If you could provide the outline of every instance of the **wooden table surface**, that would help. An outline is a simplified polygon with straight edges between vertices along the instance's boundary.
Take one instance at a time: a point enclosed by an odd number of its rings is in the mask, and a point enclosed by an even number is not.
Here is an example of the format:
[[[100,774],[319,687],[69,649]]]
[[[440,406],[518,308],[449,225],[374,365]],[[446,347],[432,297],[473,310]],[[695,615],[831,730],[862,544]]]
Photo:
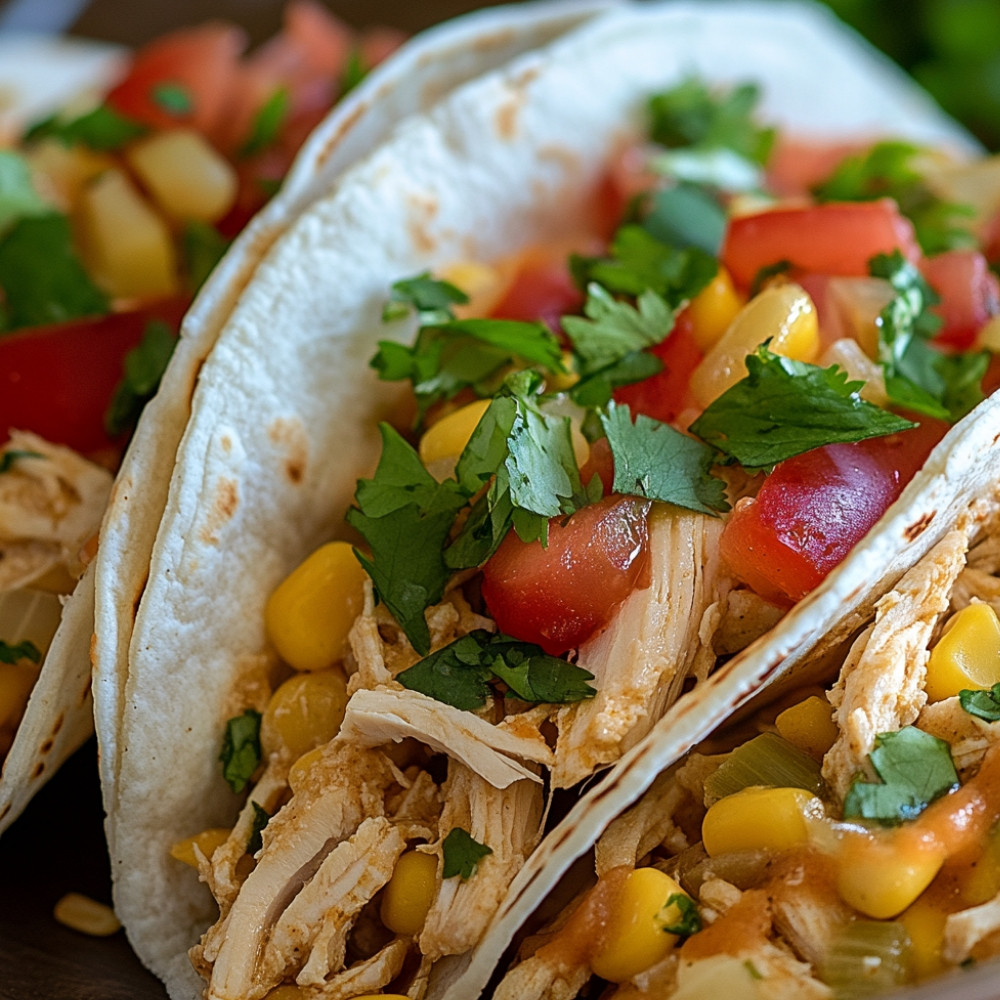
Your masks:
[[[103,834],[103,815],[96,766],[96,744],[92,739],[67,763],[0,840],[0,1000],[166,1000],[163,984],[142,967],[121,931],[108,938],[92,938],[59,925],[52,916],[54,904],[68,891],[80,892],[101,901],[110,903],[110,874]],[[279,26],[282,0],[148,0],[94,0],[72,28],[75,34],[127,43],[140,43],[181,23],[196,23],[213,15],[244,23],[252,40],[268,38]],[[417,4],[354,0],[332,0],[327,4],[348,22],[360,27],[383,23],[411,32],[484,4],[445,0]]]

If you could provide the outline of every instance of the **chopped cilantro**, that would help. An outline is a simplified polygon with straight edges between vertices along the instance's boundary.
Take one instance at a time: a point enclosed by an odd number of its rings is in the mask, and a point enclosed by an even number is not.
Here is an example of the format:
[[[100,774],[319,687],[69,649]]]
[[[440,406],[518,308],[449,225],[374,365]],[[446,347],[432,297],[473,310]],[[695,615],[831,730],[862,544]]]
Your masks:
[[[653,141],[667,147],[721,148],[728,149],[761,166],[767,164],[776,136],[776,129],[759,125],[754,117],[761,91],[753,84],[738,85],[728,90],[714,91],[703,82],[691,77],[671,89],[655,95],[649,100],[650,136]]]
[[[119,150],[129,143],[147,134],[149,127],[118,112],[106,104],[102,104],[79,116],[68,120],[56,115],[48,118],[29,129],[25,136],[26,142],[52,137],[67,146],[82,145],[96,151],[109,152]]]
[[[176,117],[183,117],[191,114],[194,108],[194,103],[190,91],[183,85],[178,83],[164,82],[154,87],[152,91],[152,100],[160,108],[169,114]]]
[[[967,713],[990,722],[1000,721],[1000,682],[985,690],[970,690],[966,689],[959,692],[959,700],[962,707]]]
[[[359,560],[371,578],[378,594],[404,630],[418,653],[427,654],[430,648],[429,632],[424,616],[425,609],[441,599],[450,574],[442,553],[456,515],[468,500],[453,479],[439,483],[427,472],[413,448],[388,425],[381,425],[382,453],[373,479],[359,481],[356,493],[357,506],[348,511],[347,520],[366,539],[371,551],[371,557],[358,553]]]
[[[182,248],[192,293],[198,290],[222,258],[231,243],[216,229],[208,223],[190,219],[186,224],[182,233]]]
[[[433,325],[447,322],[455,318],[452,306],[469,302],[467,294],[452,283],[434,278],[426,271],[414,277],[397,281],[392,285],[390,297],[383,310],[382,320],[387,323],[416,313],[421,326]]]
[[[727,223],[726,212],[718,198],[703,186],[687,182],[674,185],[653,195],[651,211],[643,220],[642,227],[662,243],[684,250],[693,248],[715,257],[719,255]]]
[[[974,246],[974,241],[968,229],[960,224],[963,218],[967,219],[973,214],[970,207],[944,201],[928,187],[918,162],[924,151],[909,142],[891,140],[877,143],[866,152],[845,157],[830,176],[813,190],[820,201],[863,201],[886,197],[894,198],[902,213],[912,221],[918,241],[926,255],[956,248]]]
[[[452,398],[464,389],[471,389],[478,397],[492,396],[512,366],[525,367],[536,365],[551,373],[564,373],[561,349],[557,338],[544,324],[495,319],[467,319],[422,326],[412,348],[389,341],[380,342],[378,352],[371,363],[385,381],[412,380],[421,419],[433,403]]]
[[[287,118],[290,106],[290,96],[287,87],[278,87],[256,112],[251,126],[250,133],[237,154],[243,159],[256,155],[269,147],[276,141]]]
[[[0,286],[3,290],[3,305],[0,317],[0,330],[62,322],[86,316],[106,314],[109,308],[108,299],[91,280],[75,252],[69,221],[64,215],[50,214],[20,218],[0,241]]]
[[[116,387],[105,415],[105,427],[109,436],[114,437],[135,426],[143,407],[155,393],[176,345],[177,333],[163,321],[153,320],[146,324],[140,343],[126,354],[123,363],[123,377]]]
[[[41,659],[41,652],[29,639],[16,644],[10,644],[0,639],[0,663],[9,664],[15,664],[24,659],[29,660],[34,663],[39,663]]]
[[[589,672],[562,659],[548,655],[537,645],[480,630],[475,630],[436,651],[397,675],[396,679],[404,686],[462,710],[476,710],[483,707],[492,693],[489,682],[494,679],[502,680],[518,698],[530,702],[563,704],[593,697],[596,691],[586,682],[594,678]]]
[[[341,98],[358,86],[367,75],[370,69],[359,46],[353,46],[349,53],[341,74],[339,91]]]
[[[948,743],[911,725],[896,732],[879,735],[869,758],[882,783],[872,783],[856,778],[849,790],[844,803],[844,817],[871,819],[882,825],[893,825],[915,818],[934,800],[957,787],[958,780]]]
[[[851,381],[836,365],[826,369],[773,354],[765,343],[745,359],[748,375],[713,401],[691,426],[690,431],[748,469],[765,469],[795,455],[834,442],[851,442],[893,433],[915,425],[860,398],[861,382]]]
[[[247,846],[247,853],[252,856],[262,849],[263,844],[262,837],[262,832],[267,825],[271,817],[269,813],[254,800],[251,804],[253,808],[254,816],[251,832]]]
[[[675,504],[684,508],[705,513],[718,513],[729,509],[723,481],[711,475],[714,455],[709,447],[665,424],[640,413],[633,424],[628,406],[611,403],[601,418],[614,458],[614,491]]]
[[[477,841],[466,831],[459,827],[455,827],[448,833],[442,844],[443,856],[442,875],[445,879],[458,876],[464,881],[473,875],[480,860],[493,852],[491,848]]]
[[[9,472],[17,461],[27,458],[44,458],[45,456],[38,452],[25,449],[9,449],[0,453],[0,474]]]
[[[702,921],[696,905],[693,899],[685,893],[673,893],[667,900],[664,909],[668,909],[675,906],[680,912],[680,917],[675,923],[665,924],[662,928],[664,932],[681,937],[688,937],[702,929]]]
[[[0,150],[0,237],[21,218],[51,213],[52,209],[37,192],[32,184],[29,166],[23,156],[13,150]]]
[[[260,763],[262,756],[260,737],[261,712],[248,708],[242,715],[231,718],[227,722],[223,745],[219,758],[223,765],[223,775],[235,794],[240,793],[246,787]]]

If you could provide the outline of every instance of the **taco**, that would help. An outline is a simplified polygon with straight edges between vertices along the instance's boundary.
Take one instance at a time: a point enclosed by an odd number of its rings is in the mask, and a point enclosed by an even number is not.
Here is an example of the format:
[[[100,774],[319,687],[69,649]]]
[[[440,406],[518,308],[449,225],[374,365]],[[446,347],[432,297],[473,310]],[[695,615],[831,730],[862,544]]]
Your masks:
[[[18,816],[35,792],[93,732],[90,653],[94,616],[93,580],[81,576],[104,511],[113,477],[102,465],[114,465],[121,435],[106,438],[101,422],[109,400],[93,388],[93,419],[73,409],[74,373],[66,360],[58,362],[69,374],[56,407],[43,374],[45,351],[63,351],[73,337],[71,355],[94,384],[110,390],[119,375],[110,366],[95,374],[109,348],[86,347],[86,336],[122,344],[122,332],[103,328],[99,317],[93,330],[66,325],[16,332],[4,345],[6,401],[2,418],[20,428],[37,420],[51,436],[68,435],[67,441],[97,461],[19,430],[0,449],[3,564],[0,593],[16,592],[4,606],[0,638],[5,642],[0,753],[4,766],[0,787],[0,832]],[[409,113],[429,107],[474,70],[467,56],[471,38],[479,45],[475,71],[506,61],[520,51],[544,43],[607,5],[596,2],[539,6],[530,17],[500,9],[480,13],[432,31],[368,74],[312,134],[281,190],[240,235],[192,307],[171,376],[175,385],[153,405],[154,417],[139,431],[120,469],[118,516],[105,527],[105,545],[120,550],[120,576],[101,598],[132,603],[152,540],[143,541],[156,523],[149,505],[137,521],[128,502],[130,483],[140,475],[148,503],[172,467],[177,441],[187,416],[187,390],[237,294],[270,243],[309,202],[334,185],[338,173],[382,137],[393,122]],[[22,83],[21,56],[38,72],[43,51],[58,67],[67,51],[75,90],[82,93],[84,69],[101,92],[115,79],[133,100],[143,84],[134,67],[122,83],[122,53],[110,47],[89,48],[27,39],[5,40],[4,74]],[[122,331],[137,341],[145,320],[156,317],[176,324],[184,310],[183,298],[111,315],[123,319]],[[220,43],[230,59],[233,28],[217,25],[172,36],[175,63],[186,46],[204,49]],[[35,93],[31,104],[6,109],[4,121],[22,128],[43,107]],[[125,641],[109,628],[101,628],[97,643]],[[308,3],[295,5],[299,22],[314,16]],[[31,414],[17,410],[10,400],[33,400]],[[70,593],[58,632],[59,593]],[[105,712],[117,711],[111,692],[99,702]],[[115,767],[110,739],[101,766]],[[280,61],[280,44],[269,51]],[[69,88],[61,88],[58,96],[69,99]]]
[[[950,996],[977,995],[994,978],[997,951],[997,822],[997,731],[1000,666],[997,617],[997,492],[995,471],[996,407],[992,404],[969,421],[948,455],[938,451],[939,473],[925,493],[909,495],[898,511],[912,531],[901,547],[915,557],[903,576],[870,607],[870,592],[853,599],[823,634],[766,680],[747,710],[659,775],[639,801],[603,827],[590,860],[597,880],[574,871],[576,898],[527,940],[493,996],[577,996],[596,975],[604,979],[608,996],[698,997],[727,989],[740,996],[820,997],[886,993],[951,974],[939,987]],[[736,710],[751,692],[730,682],[730,708]]]
[[[427,116],[411,118],[297,218],[264,256],[203,360],[158,528],[141,594],[118,611],[130,637],[126,660],[96,660],[118,698],[118,717],[104,717],[116,762],[106,791],[117,910],[137,951],[176,996],[249,997],[294,988],[308,996],[348,996],[391,988],[417,995],[475,996],[517,924],[573,850],[592,839],[618,794],[638,795],[664,763],[659,716],[680,717],[692,743],[713,726],[720,664],[763,632],[765,636],[725,664],[725,675],[762,677],[846,601],[839,571],[770,633],[787,606],[735,584],[718,555],[724,483],[708,474],[707,451],[662,421],[632,421],[625,402],[599,413],[573,386],[604,395],[662,371],[637,347],[609,356],[601,343],[568,380],[559,339],[537,320],[555,293],[561,326],[577,350],[609,312],[617,330],[669,329],[718,271],[697,267],[705,252],[670,257],[672,236],[629,230],[624,239],[660,245],[656,279],[623,276],[621,243],[606,254],[609,165],[635,143],[646,98],[666,88],[705,107],[691,73],[761,81],[764,113],[787,127],[850,143],[890,134],[969,153],[975,146],[881,63],[811,8],[672,5],[610,13],[547,47],[459,88]],[[574,629],[516,634],[541,601],[524,576],[468,572],[510,547],[547,535],[550,552],[572,531],[571,500],[585,514],[579,536],[596,538],[628,580],[619,600],[604,579],[576,589],[602,607],[553,615]],[[599,442],[639,431],[667,466],[685,466],[695,480],[665,494],[648,480],[653,463],[631,466],[632,487],[603,498]],[[724,144],[670,160],[674,173],[696,162],[714,196],[703,200],[681,185],[708,217],[731,176],[759,178],[751,158],[762,134],[739,114],[740,152]],[[418,392],[410,410],[438,441],[423,456],[387,425],[375,474],[380,417],[399,417],[404,393],[378,381],[368,362],[380,341],[377,366],[384,382],[412,378]],[[577,794],[580,781],[611,765],[584,818],[546,836],[547,785]],[[910,230],[883,200],[860,213],[888,214],[895,269],[918,255]],[[422,886],[427,912],[392,914],[393,880],[402,866]],[[906,566],[895,534],[878,531],[864,543],[887,580]],[[566,318],[583,297],[552,264],[570,246],[592,283],[585,315]],[[934,443],[923,437],[905,461],[873,461],[891,480],[886,507]],[[645,688],[617,692],[607,664],[625,651]],[[355,492],[350,522],[370,582],[334,540]],[[119,572],[114,548],[98,550],[98,592]],[[760,293],[803,304],[801,286],[789,281]],[[796,362],[763,350],[759,364],[803,374]],[[314,596],[319,607],[310,626],[285,627]],[[557,480],[555,510],[528,496]],[[747,490],[754,461],[729,478],[733,491]],[[571,427],[589,408],[605,435]],[[521,598],[504,630],[499,593]],[[477,305],[504,329],[459,312]],[[436,566],[412,559],[434,541]],[[726,619],[731,636],[716,649],[715,630]],[[445,420],[468,421],[477,416],[448,439]],[[697,273],[702,285],[665,286]],[[524,438],[543,437],[543,459]],[[142,512],[142,482],[129,502]],[[625,464],[611,442],[616,477]],[[878,441],[905,425],[885,424]]]

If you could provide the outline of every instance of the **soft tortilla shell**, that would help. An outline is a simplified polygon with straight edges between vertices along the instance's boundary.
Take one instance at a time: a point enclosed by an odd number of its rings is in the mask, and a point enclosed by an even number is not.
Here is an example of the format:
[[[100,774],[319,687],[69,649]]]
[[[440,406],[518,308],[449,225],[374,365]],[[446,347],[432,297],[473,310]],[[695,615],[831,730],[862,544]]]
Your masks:
[[[392,280],[461,258],[489,259],[539,241],[563,237],[589,216],[603,161],[636,125],[644,95],[689,73],[726,81],[760,80],[767,113],[800,131],[855,137],[892,133],[969,150],[974,144],[894,69],[812,7],[720,4],[669,4],[609,16],[557,43],[459,89],[425,117],[410,119],[380,148],[349,170],[333,193],[301,213],[262,258],[202,365],[132,634],[122,718],[112,846],[117,908],[142,959],[167,980],[173,996],[196,996],[199,988],[184,955],[212,914],[212,904],[194,876],[166,857],[172,840],[233,819],[234,801],[218,774],[216,759],[224,723],[266,651],[262,609],[271,588],[311,547],[338,530],[357,475],[371,469],[377,452],[376,419],[389,409],[392,396],[366,365],[376,340],[389,332],[379,324],[379,309]],[[730,681],[718,681],[709,696],[682,700],[674,714],[681,728],[668,742],[648,740],[630,755],[644,760],[599,786],[587,816],[575,815],[573,831],[561,827],[525,870],[453,996],[475,996],[519,922],[571,860],[598,836],[601,823],[638,795],[668,758],[712,727],[732,704]],[[811,601],[782,648],[803,641],[809,625],[832,618],[831,606]],[[752,688],[773,658],[766,642],[743,661]],[[442,963],[436,996],[464,966]]]

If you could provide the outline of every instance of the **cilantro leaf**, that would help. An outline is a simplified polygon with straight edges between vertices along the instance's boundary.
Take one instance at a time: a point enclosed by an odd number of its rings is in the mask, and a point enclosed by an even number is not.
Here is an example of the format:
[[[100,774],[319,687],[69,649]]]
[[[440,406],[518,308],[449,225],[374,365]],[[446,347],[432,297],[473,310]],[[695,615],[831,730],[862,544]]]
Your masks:
[[[962,707],[967,713],[991,722],[1000,721],[1000,682],[987,690],[970,690],[966,689],[959,692],[959,700]]]
[[[96,151],[107,152],[119,150],[129,143],[147,134],[149,130],[147,126],[118,112],[108,105],[102,104],[79,116],[66,120],[57,114],[38,123],[28,130],[24,139],[28,142],[45,138],[52,138],[67,146],[82,145]]]
[[[63,215],[53,213],[19,219],[0,242],[0,287],[3,291],[4,307],[0,322],[0,330],[61,322],[86,316],[106,314],[109,309],[108,299],[91,280],[76,254],[68,219]]]
[[[491,666],[493,672],[518,698],[531,703],[567,704],[594,697],[597,691],[588,683],[594,675],[582,668],[559,658],[544,653],[539,647],[511,640],[508,646],[499,651]],[[500,646],[499,642],[494,644],[494,648]]]
[[[493,852],[491,848],[478,842],[466,830],[456,826],[448,833],[442,844],[443,856],[442,877],[446,879],[459,875],[464,882],[473,875],[480,860]]]
[[[396,679],[407,689],[414,690],[461,710],[473,711],[483,707],[493,693],[488,682],[493,675],[488,660],[482,653],[491,634],[477,630],[428,655],[417,663],[396,675]]]
[[[272,93],[257,111],[251,125],[250,133],[237,154],[242,158],[248,158],[261,152],[275,143],[286,121],[290,110],[290,95],[287,87],[281,86]]]
[[[724,91],[713,91],[701,80],[691,77],[674,87],[655,95],[648,102],[650,121],[649,134],[654,142],[669,147],[723,148],[731,150],[762,167],[768,161],[776,136],[775,128],[757,125],[754,115],[760,96],[759,88],[752,84],[743,84]]]
[[[410,380],[413,384],[421,420],[431,405],[439,401],[452,398],[464,389],[470,389],[479,397],[491,397],[511,366],[524,367],[536,365],[551,373],[564,373],[561,348],[555,335],[543,324],[500,319],[467,319],[422,326],[413,347],[383,341],[371,363],[384,381]]]
[[[765,343],[745,359],[748,375],[713,401],[691,426],[690,431],[748,469],[767,468],[795,455],[833,442],[852,442],[896,432],[914,426],[911,422],[863,400],[858,392],[864,383],[850,380],[836,365],[826,369],[773,354]]]
[[[0,453],[0,474],[9,472],[16,462],[22,459],[29,458],[44,458],[45,456],[38,452],[24,449],[9,449]]]
[[[604,406],[612,399],[616,388],[642,381],[663,371],[664,365],[660,358],[646,350],[639,350],[626,355],[618,361],[596,370],[578,380],[569,390],[570,397],[579,405],[586,408],[599,408]]]
[[[155,86],[152,90],[151,95],[153,102],[164,111],[175,117],[183,117],[191,114],[194,108],[194,104],[191,93],[184,85],[174,82],[165,82]]]
[[[701,185],[690,183],[678,183],[653,195],[651,211],[643,220],[642,227],[661,242],[683,250],[693,248],[715,257],[719,256],[727,224],[726,212],[719,199]]]
[[[392,428],[384,424],[380,427],[383,448],[379,463],[373,479],[359,481],[356,493],[356,506],[347,513],[347,521],[367,540],[372,556],[356,555],[372,580],[379,597],[387,606],[419,653],[426,654],[430,648],[430,637],[424,614],[425,609],[440,600],[450,575],[442,554],[457,512],[466,504],[467,498],[453,479],[439,483],[427,472],[413,448]]]
[[[248,784],[262,759],[260,736],[261,713],[253,709],[248,709],[242,715],[231,718],[227,721],[222,750],[219,758],[223,765],[223,775],[235,794],[241,793]]]
[[[41,652],[33,642],[26,640],[16,644],[10,644],[0,639],[0,663],[9,664],[15,664],[24,659],[37,664],[41,661]]]
[[[915,818],[934,800],[958,786],[958,779],[947,742],[909,725],[897,732],[880,734],[869,758],[882,783],[870,783],[856,778],[849,790],[844,803],[844,817],[871,819],[883,825],[893,825]]]
[[[383,310],[382,319],[387,322],[406,317],[413,313],[417,315],[421,326],[440,324],[455,318],[452,306],[469,302],[467,293],[448,281],[432,278],[429,272],[424,272],[414,277],[397,281],[392,285],[390,297]]]
[[[109,436],[116,436],[135,426],[143,408],[155,393],[176,346],[177,334],[166,322],[153,320],[146,324],[140,344],[126,353],[123,363],[123,377],[116,387],[105,415],[105,427]]]
[[[366,63],[360,47],[355,45],[350,50],[342,71],[340,79],[339,95],[341,98],[358,86],[367,75],[371,68]]]
[[[814,193],[820,201],[863,201],[889,197],[895,200],[902,214],[912,221],[918,241],[925,254],[933,254],[956,248],[974,246],[974,240],[967,228],[961,225],[961,220],[974,214],[970,207],[940,199],[927,184],[918,162],[924,151],[910,142],[890,140],[877,143],[865,152],[845,157],[826,180],[814,188]]]
[[[567,316],[562,319],[562,326],[581,362],[581,376],[585,377],[595,371],[618,363],[631,353],[660,343],[673,329],[675,317],[672,309],[660,295],[649,289],[639,293],[636,308],[627,302],[614,299],[606,289],[594,282],[588,285],[584,312],[587,318]]]
[[[254,816],[251,832],[247,845],[247,853],[252,856],[262,849],[263,844],[262,839],[262,832],[267,825],[271,817],[269,813],[254,800],[251,804],[253,808]]]
[[[611,403],[601,418],[613,455],[615,472],[613,490],[625,494],[643,496],[704,513],[718,513],[729,509],[723,481],[711,475],[714,455],[709,447],[663,423],[641,414],[632,422],[628,406]]]
[[[191,289],[193,293],[199,289],[222,258],[231,243],[216,229],[208,223],[189,219],[184,228],[182,234],[182,248]]]
[[[679,919],[671,924],[663,924],[662,931],[681,937],[688,937],[702,929],[702,921],[696,905],[693,899],[685,893],[673,893],[668,897],[664,909],[676,906],[680,913]]]
[[[0,150],[0,236],[21,218],[51,213],[52,209],[37,192],[32,184],[28,163],[20,154],[11,150]]]

